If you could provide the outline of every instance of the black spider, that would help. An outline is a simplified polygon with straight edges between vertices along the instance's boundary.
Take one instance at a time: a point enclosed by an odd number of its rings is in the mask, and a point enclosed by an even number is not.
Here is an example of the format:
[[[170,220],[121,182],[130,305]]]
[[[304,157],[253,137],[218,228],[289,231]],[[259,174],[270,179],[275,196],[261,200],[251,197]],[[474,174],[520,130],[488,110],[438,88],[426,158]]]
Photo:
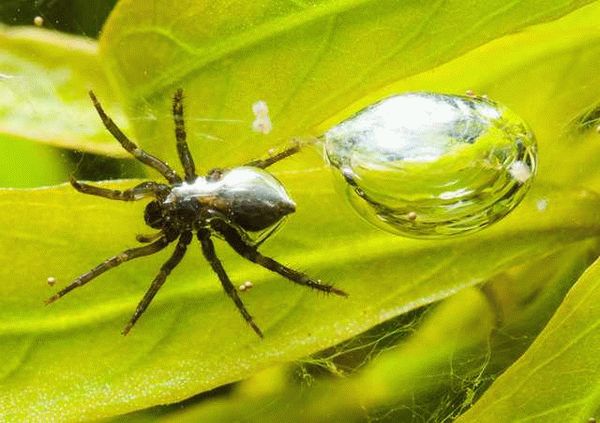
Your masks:
[[[147,181],[125,191],[111,190],[81,183],[71,178],[71,184],[78,191],[115,200],[134,201],[149,197],[154,199],[146,206],[144,216],[146,224],[160,231],[153,235],[138,235],[137,240],[148,245],[130,249],[110,258],[77,278],[69,285],[46,301],[50,304],[74,289],[84,285],[108,270],[130,260],[153,254],[163,249],[173,241],[178,240],[175,250],[171,256],[162,266],[122,333],[126,335],[146,309],[173,269],[180,263],[195,231],[205,257],[218,277],[225,291],[231,298],[246,321],[259,336],[264,336],[244,306],[215,252],[211,235],[216,234],[222,238],[241,256],[298,284],[328,293],[347,296],[345,292],[325,284],[261,254],[257,249],[261,242],[251,242],[248,232],[263,231],[275,226],[287,215],[295,211],[295,205],[279,181],[263,169],[297,152],[300,148],[299,142],[280,153],[263,160],[252,161],[243,166],[230,169],[213,169],[204,178],[196,175],[194,162],[187,145],[183,116],[183,92],[179,88],[173,97],[173,113],[178,154],[185,172],[185,181],[164,162],[142,150],[127,137],[106,114],[92,91],[88,93],[105,126],[123,147],[139,161],[155,169],[165,177],[169,184]]]

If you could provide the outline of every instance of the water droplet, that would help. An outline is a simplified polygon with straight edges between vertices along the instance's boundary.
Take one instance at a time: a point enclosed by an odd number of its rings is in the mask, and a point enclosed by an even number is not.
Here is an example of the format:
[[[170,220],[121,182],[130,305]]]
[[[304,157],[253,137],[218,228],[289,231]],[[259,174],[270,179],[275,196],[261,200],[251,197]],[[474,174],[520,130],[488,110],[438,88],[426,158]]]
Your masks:
[[[416,238],[437,238],[475,232],[504,217],[520,202],[531,183],[536,170],[536,145],[534,136],[522,119],[502,105],[481,96],[461,96],[430,93],[410,93],[390,97],[366,108],[329,130],[324,136],[327,157],[346,182],[352,204],[363,217],[388,231]]]

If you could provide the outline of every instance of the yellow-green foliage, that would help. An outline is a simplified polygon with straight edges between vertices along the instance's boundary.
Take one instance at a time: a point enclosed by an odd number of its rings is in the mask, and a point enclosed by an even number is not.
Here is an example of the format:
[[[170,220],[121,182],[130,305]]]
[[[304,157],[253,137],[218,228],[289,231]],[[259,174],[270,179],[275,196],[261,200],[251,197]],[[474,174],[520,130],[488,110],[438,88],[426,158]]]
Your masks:
[[[199,169],[243,163],[296,136],[317,134],[367,104],[390,93],[419,90],[462,93],[470,89],[507,105],[529,123],[538,137],[541,166],[533,188],[521,205],[504,220],[475,235],[444,241],[412,241],[375,229],[356,215],[333,183],[333,178],[317,150],[309,149],[273,168],[297,203],[297,212],[263,248],[263,252],[347,291],[349,299],[318,296],[240,259],[221,241],[216,246],[234,282],[252,281],[255,287],[242,297],[266,336],[263,341],[247,328],[194,244],[129,337],[119,333],[168,252],[128,263],[45,308],[42,301],[58,289],[48,287],[47,277],[55,277],[59,288],[107,257],[135,244],[135,234],[148,232],[142,220],[143,206],[81,195],[66,185],[30,190],[0,189],[0,421],[69,421],[108,417],[184,399],[227,383],[254,376],[228,397],[170,417],[174,422],[243,419],[254,421],[363,419],[383,405],[441,421],[475,404],[462,421],[515,421],[535,418],[578,422],[599,410],[598,264],[583,276],[529,351],[477,403],[477,386],[508,367],[535,336],[560,303],[564,293],[596,254],[600,228],[600,136],[586,120],[600,104],[600,2],[556,0],[512,2],[336,0],[198,1],[123,0],[116,6],[101,35],[100,49],[75,37],[50,35],[44,29],[24,32],[2,29],[0,62],[32,88],[30,96],[21,84],[13,103],[0,105],[0,141],[9,142],[15,138],[115,156],[123,153],[101,126],[86,97],[88,88],[95,89],[111,114],[144,148],[176,164],[170,104],[174,89],[185,88],[188,137]],[[305,397],[276,370],[259,371],[317,353],[400,315],[448,297],[393,351],[378,355],[363,371],[345,379],[317,383]],[[268,136],[251,133],[253,102],[267,100],[275,130]],[[468,386],[457,402],[444,375],[460,375]],[[46,122],[32,120],[27,104],[57,118]],[[61,90],[34,91],[37,74],[42,83]],[[135,185],[133,180],[104,183],[121,188]],[[70,53],[60,64],[49,53],[64,54]],[[72,82],[66,86],[58,76],[69,74]],[[160,417],[149,411],[142,420]]]

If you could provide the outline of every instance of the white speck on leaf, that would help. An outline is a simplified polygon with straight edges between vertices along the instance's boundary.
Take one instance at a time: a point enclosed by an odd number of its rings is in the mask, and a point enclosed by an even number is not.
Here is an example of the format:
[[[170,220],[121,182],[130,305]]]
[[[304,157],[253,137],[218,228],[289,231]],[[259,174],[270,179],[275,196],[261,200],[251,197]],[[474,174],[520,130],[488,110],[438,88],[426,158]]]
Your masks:
[[[269,115],[269,111],[266,102],[261,100],[256,102],[252,106],[252,110],[255,116],[255,119],[252,125],[253,131],[264,134],[269,134],[272,129],[272,124]]]
[[[238,290],[242,291],[246,291],[252,288],[253,287],[253,283],[250,281],[246,281],[238,287]]]
[[[541,212],[546,210],[548,206],[548,200],[546,199],[540,199],[536,202],[536,206],[537,210]]]

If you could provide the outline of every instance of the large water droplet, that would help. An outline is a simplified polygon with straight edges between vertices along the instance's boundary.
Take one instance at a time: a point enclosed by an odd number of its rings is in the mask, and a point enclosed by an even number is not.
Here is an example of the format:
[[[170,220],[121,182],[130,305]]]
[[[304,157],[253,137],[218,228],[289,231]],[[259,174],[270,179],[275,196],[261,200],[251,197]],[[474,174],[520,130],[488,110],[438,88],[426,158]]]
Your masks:
[[[361,215],[386,230],[406,236],[421,238],[447,237],[477,231],[504,217],[520,202],[530,185],[536,169],[536,145],[534,136],[522,119],[502,105],[481,97],[448,95],[432,93],[411,93],[390,97],[366,108],[329,130],[324,136],[327,157],[332,165],[340,171],[347,184],[351,202]]]

